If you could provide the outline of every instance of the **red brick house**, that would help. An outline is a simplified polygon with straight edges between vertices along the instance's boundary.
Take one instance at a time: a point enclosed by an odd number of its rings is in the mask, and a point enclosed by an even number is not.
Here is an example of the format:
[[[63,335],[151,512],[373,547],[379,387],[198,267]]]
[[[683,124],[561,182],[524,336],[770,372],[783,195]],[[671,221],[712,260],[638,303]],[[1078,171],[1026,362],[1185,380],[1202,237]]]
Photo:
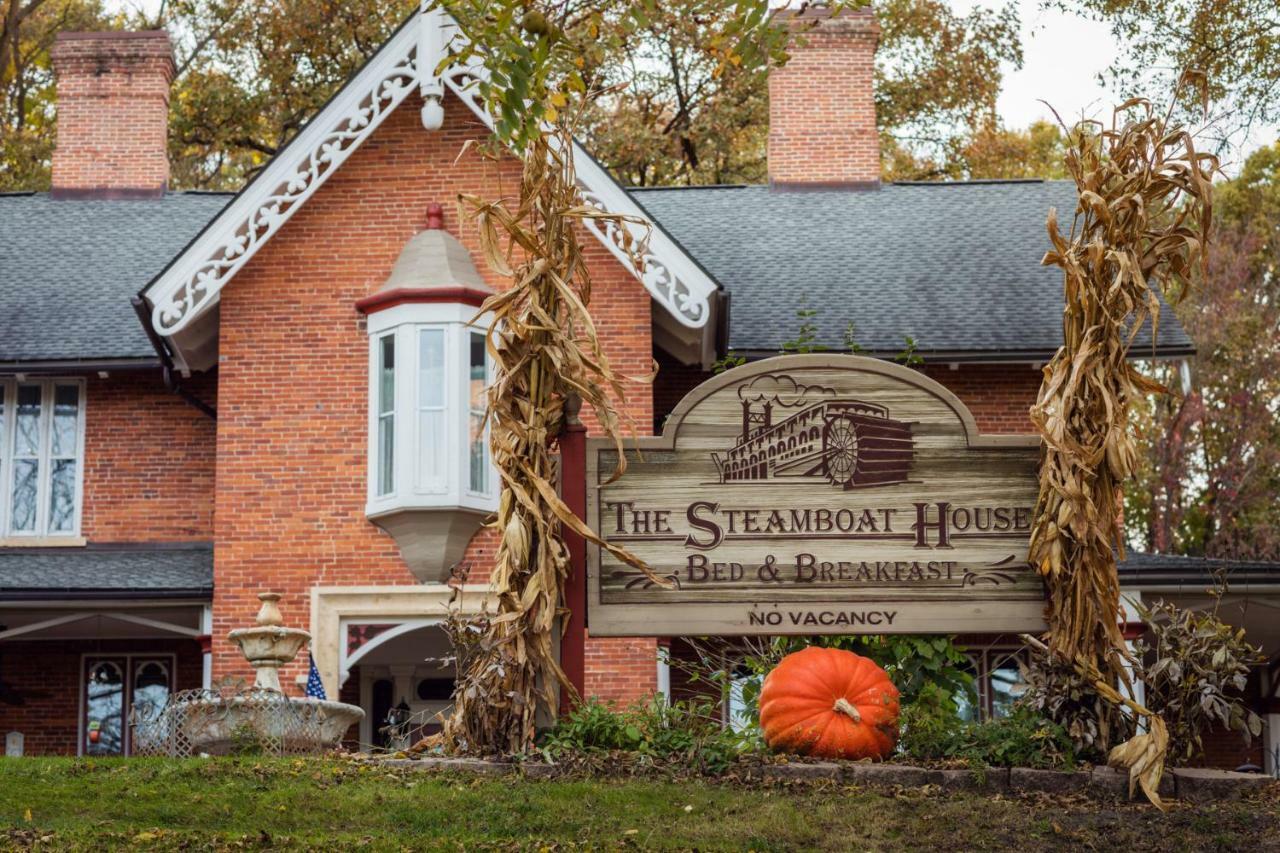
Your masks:
[[[65,33],[54,48],[60,125],[51,192],[1,195],[0,202],[0,582],[0,724],[12,753],[128,753],[127,713],[138,704],[247,673],[226,632],[252,621],[259,591],[282,591],[286,619],[313,632],[313,653],[327,692],[366,708],[359,741],[372,742],[388,708],[404,699],[415,711],[443,706],[451,688],[449,673],[423,659],[445,651],[441,620],[455,562],[472,567],[465,606],[479,607],[494,540],[479,527],[498,497],[475,402],[489,370],[472,317],[485,295],[504,284],[482,265],[474,227],[451,204],[460,191],[492,196],[516,186],[520,164],[458,153],[489,130],[468,83],[475,69],[434,70],[456,28],[437,12],[412,16],[255,179],[235,195],[168,191],[165,140],[172,53],[166,33]],[[655,386],[634,385],[624,407],[640,431],[652,430],[728,349],[752,358],[772,354],[795,333],[797,309],[814,308],[819,343],[841,350],[850,334],[869,354],[890,359],[912,336],[927,373],[961,397],[986,432],[1027,432],[1041,366],[1060,344],[1060,279],[1040,266],[1046,209],[1074,207],[1070,184],[1034,181],[891,185],[880,181],[871,68],[879,29],[867,13],[826,22],[771,81],[770,183],[760,186],[627,190],[581,149],[573,152],[586,200],[652,224],[646,269],[634,270],[608,230],[584,235],[595,287],[592,309],[611,362],[622,374],[644,375],[655,358],[662,368]],[[586,640],[587,694],[624,701],[667,686],[655,638]],[[1205,566],[1153,558],[1124,568],[1135,589],[1200,590]],[[975,652],[987,710],[996,714],[1009,655],[997,643]],[[1185,358],[1192,345],[1171,315],[1162,318],[1157,357]],[[1254,600],[1280,587],[1272,566],[1243,567]],[[1259,698],[1280,688],[1275,658],[1257,677]],[[1258,624],[1256,638],[1280,649],[1275,628]],[[1276,746],[1280,709],[1271,698],[1269,737]],[[305,664],[284,673],[291,689]]]

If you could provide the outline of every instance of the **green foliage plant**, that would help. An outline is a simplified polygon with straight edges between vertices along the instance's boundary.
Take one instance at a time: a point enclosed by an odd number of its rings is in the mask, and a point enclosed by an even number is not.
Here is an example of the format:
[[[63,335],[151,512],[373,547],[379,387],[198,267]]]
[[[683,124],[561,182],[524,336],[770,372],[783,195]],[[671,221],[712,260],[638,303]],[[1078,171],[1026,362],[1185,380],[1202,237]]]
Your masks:
[[[539,742],[540,753],[554,763],[577,753],[607,751],[628,752],[714,774],[722,772],[742,754],[757,747],[754,738],[724,727],[717,703],[702,699],[669,702],[659,695],[618,709],[594,699],[577,706],[542,735]]]
[[[712,371],[713,375],[718,375],[746,363],[747,361],[746,357],[731,350],[725,354],[725,356],[715,361],[712,366]]]
[[[894,356],[894,361],[909,367],[916,367],[924,364],[924,360],[917,352],[917,342],[911,335],[904,335],[904,349]]]
[[[1028,706],[1017,704],[1007,716],[979,722],[960,719],[944,690],[928,684],[902,712],[902,731],[899,743],[900,753],[907,758],[921,761],[955,759],[976,767],[1022,767],[1072,769],[1077,764],[1077,754],[1072,739],[1063,727],[1045,718]]]
[[[799,322],[799,327],[794,337],[782,343],[781,350],[783,354],[804,354],[827,351],[827,347],[818,342],[818,328],[816,320],[819,313],[817,309],[809,307],[806,299],[801,299],[801,306],[796,312],[796,317]]]

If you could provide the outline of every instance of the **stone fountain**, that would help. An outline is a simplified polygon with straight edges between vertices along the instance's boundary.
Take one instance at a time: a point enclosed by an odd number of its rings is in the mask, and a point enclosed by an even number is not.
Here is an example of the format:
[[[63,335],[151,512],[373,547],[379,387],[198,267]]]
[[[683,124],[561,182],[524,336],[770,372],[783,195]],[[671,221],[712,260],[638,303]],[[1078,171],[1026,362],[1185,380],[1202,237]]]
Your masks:
[[[257,627],[239,629],[229,632],[228,638],[240,648],[241,652],[256,672],[254,688],[283,692],[278,673],[279,668],[293,661],[300,649],[310,641],[310,633],[301,629],[285,627],[283,617],[278,606],[282,594],[265,591],[257,596],[262,603],[256,618]]]
[[[161,710],[133,720],[135,753],[167,755],[229,754],[251,747],[279,754],[313,753],[336,747],[350,727],[364,717],[363,710],[354,705],[305,697],[288,697],[282,690],[278,670],[292,661],[311,638],[308,631],[286,627],[277,603],[282,595],[268,591],[257,596],[262,603],[254,627],[232,630],[227,637],[238,646],[256,674],[252,688],[230,691],[196,690],[175,694]]]

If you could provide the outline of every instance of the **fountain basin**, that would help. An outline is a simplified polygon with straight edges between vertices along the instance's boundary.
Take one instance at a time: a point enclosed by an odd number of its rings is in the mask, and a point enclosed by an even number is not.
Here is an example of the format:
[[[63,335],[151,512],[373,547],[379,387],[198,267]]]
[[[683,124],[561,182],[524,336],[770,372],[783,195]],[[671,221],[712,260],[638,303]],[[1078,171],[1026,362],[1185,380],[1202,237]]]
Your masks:
[[[168,707],[169,712],[135,726],[134,745],[146,754],[225,755],[256,751],[283,754],[301,754],[321,752],[339,745],[349,728],[365,717],[362,709],[348,704],[309,698],[288,697],[275,691],[252,689],[240,694],[224,697],[208,691],[199,691]]]
[[[281,595],[265,591],[258,596],[263,603],[254,627],[231,631],[227,638],[237,645],[256,672],[254,687],[224,693],[206,689],[186,691],[172,696],[157,712],[135,708],[132,717],[134,748],[138,754],[184,756],[203,754],[219,755],[258,751],[284,755],[314,753],[337,747],[350,727],[364,718],[364,711],[357,706],[309,697],[289,697],[282,690],[277,669],[290,663],[310,640],[308,631],[285,627],[276,603]]]
[[[310,634],[304,630],[288,628],[280,626],[238,629],[229,632],[228,639],[237,644],[248,662],[252,665],[271,664],[281,666],[293,660],[301,649],[310,639]]]

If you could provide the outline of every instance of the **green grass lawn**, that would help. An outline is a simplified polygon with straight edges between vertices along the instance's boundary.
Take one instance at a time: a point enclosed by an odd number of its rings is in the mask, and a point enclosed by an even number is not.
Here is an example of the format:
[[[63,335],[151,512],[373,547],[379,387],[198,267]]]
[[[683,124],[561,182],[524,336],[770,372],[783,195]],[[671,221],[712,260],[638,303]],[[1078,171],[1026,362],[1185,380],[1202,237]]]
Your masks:
[[[586,848],[898,850],[1016,849],[1022,851],[1087,847],[1110,850],[1280,850],[1280,798],[1273,792],[1258,800],[1196,808],[1179,804],[1166,816],[1147,806],[1102,804],[1082,799],[1062,800],[950,794],[928,789],[892,791],[824,785],[748,787],[729,782],[583,779],[543,781],[392,770],[329,760],[128,760],[20,759],[0,762],[0,820],[5,848],[82,849],[133,847],[148,849],[237,849],[271,847],[341,850],[362,845],[375,849],[471,848]]]

